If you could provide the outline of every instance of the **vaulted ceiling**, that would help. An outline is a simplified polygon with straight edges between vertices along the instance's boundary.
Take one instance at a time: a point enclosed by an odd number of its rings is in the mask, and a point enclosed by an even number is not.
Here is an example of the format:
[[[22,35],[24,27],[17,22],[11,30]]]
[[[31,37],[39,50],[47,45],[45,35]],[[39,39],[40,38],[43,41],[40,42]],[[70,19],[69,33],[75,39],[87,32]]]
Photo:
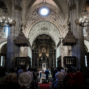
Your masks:
[[[25,17],[26,14],[27,16],[28,9],[33,6],[36,1],[41,1],[42,3],[42,0],[0,0],[0,5],[1,3],[0,8],[2,8],[3,9],[5,13],[4,14],[8,12],[8,15],[11,16],[14,14],[17,14],[14,12],[19,11],[21,12],[19,13],[22,18],[22,20],[25,20],[26,15]],[[67,4],[69,0],[45,0],[46,2],[50,1],[54,1],[56,5],[60,8],[61,12],[62,14],[63,12],[64,18],[67,12],[68,14],[68,8]],[[76,8],[76,2],[77,2],[78,2],[79,6],[83,5],[81,6],[84,7],[84,2],[87,0],[76,0],[76,1],[75,3],[75,0],[71,0],[70,0],[71,7],[70,6],[71,10],[72,10]],[[86,38],[85,36],[85,39],[89,41],[89,34]],[[87,28],[88,35],[89,33],[88,29]],[[78,8],[80,9],[82,8]],[[72,1],[72,4],[71,2]]]

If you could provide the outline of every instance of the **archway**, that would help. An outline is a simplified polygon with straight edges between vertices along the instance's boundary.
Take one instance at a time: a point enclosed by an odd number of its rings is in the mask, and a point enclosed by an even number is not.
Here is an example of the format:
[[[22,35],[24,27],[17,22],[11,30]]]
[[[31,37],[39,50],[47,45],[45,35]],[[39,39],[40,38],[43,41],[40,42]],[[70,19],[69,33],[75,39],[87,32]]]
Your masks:
[[[59,29],[52,23],[48,21],[41,21],[32,26],[31,30],[30,28],[28,39],[29,37],[29,41],[32,47],[34,42],[38,36],[43,34],[47,35],[52,39],[55,44],[55,49],[56,53],[55,51],[56,58],[55,60],[56,64],[55,62],[56,65],[54,66],[57,66],[57,59],[61,54],[60,55],[61,51],[60,53],[60,47],[57,47],[57,45],[60,40],[59,38],[61,37],[60,34]],[[33,50],[29,49],[28,54],[32,59],[32,55],[31,56],[32,52],[31,51]],[[32,61],[34,60],[30,60]],[[33,64],[32,63],[32,65],[33,65]]]
[[[33,43],[32,48],[32,65],[33,67],[45,70],[47,68],[51,69],[52,67],[56,67],[56,48],[55,50],[56,46],[54,42],[50,36],[43,34],[42,34],[38,36]]]
[[[38,22],[32,26],[32,27],[29,32],[29,36],[28,37],[31,45],[32,45],[37,36],[42,35],[40,34],[45,34],[50,36],[52,38],[56,45],[56,47],[58,43],[60,39],[59,40],[60,36],[60,31],[59,30],[56,26],[56,25],[48,21],[40,21]]]
[[[56,65],[57,67],[57,62],[59,57],[61,56],[61,66],[65,66],[63,64],[63,56],[66,55],[67,55],[67,54],[64,47],[63,48],[62,43],[58,48],[57,45],[60,40],[59,38],[61,38],[65,37],[67,32],[68,32],[68,30],[67,21],[68,17],[66,13],[65,16],[62,10],[62,8],[58,7],[54,1],[52,0],[51,0],[52,2],[52,3],[49,1],[48,0],[46,4],[45,2],[45,6],[43,2],[42,4],[40,0],[36,0],[36,2],[39,1],[39,3],[36,3],[31,6],[32,7],[28,9],[27,12],[28,14],[26,15],[27,21],[26,19],[26,24],[24,21],[25,26],[24,27],[23,33],[24,32],[26,37],[29,38],[29,41],[31,45],[31,47],[34,41],[38,36],[43,34],[47,35],[51,37],[55,43],[56,47]],[[50,12],[49,15],[45,16],[43,16],[38,13],[41,8],[44,7],[44,6],[48,8]],[[32,51],[30,47],[28,49],[28,55],[31,59],[32,57]],[[66,7],[66,12],[68,11]],[[32,59],[31,61],[31,66],[32,64]]]

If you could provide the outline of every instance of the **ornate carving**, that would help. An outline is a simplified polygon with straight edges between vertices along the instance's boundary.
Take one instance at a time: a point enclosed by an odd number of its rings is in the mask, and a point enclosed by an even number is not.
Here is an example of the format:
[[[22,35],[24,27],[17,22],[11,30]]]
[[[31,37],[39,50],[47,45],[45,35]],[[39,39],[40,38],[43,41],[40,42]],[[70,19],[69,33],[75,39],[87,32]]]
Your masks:
[[[41,30],[48,30],[48,28],[46,27],[42,27]]]

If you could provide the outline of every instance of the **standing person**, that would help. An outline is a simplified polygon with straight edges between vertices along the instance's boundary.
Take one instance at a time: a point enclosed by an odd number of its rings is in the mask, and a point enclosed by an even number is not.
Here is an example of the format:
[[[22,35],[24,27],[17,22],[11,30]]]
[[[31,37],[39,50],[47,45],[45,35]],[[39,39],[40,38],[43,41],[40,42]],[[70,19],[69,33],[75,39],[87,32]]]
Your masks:
[[[49,70],[47,68],[45,72],[46,76],[46,80],[48,83],[49,79]]]
[[[84,78],[83,73],[79,70],[77,70],[75,77],[76,84],[76,88],[81,89],[85,88],[84,87]]]
[[[20,65],[17,69],[17,77],[19,77],[19,76],[23,71],[23,69]]]
[[[42,71],[39,71],[39,78],[41,84],[42,82]]]
[[[68,70],[63,82],[64,83],[63,86],[64,84],[64,89],[75,89],[76,87],[76,79],[75,81],[76,77],[75,79],[76,74],[76,70],[71,66],[68,68]],[[80,88],[79,87],[79,89],[80,89]]]
[[[23,72],[19,74],[18,79],[18,84],[19,84],[21,89],[27,89],[31,87],[31,83],[33,79],[33,75],[32,72],[28,71],[27,71],[25,66],[23,66]]]
[[[54,81],[52,86],[53,88],[54,89],[63,89],[64,88],[63,83],[63,81],[66,75],[66,73],[64,69],[62,69],[56,73],[55,76],[55,81]]]

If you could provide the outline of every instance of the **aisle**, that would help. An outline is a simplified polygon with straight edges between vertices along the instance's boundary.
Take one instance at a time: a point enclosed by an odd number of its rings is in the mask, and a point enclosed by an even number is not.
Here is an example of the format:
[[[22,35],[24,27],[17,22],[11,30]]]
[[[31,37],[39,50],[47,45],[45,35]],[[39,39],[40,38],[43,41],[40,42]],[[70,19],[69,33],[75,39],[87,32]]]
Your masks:
[[[38,86],[39,84],[39,89],[50,89],[51,83],[39,83]]]

